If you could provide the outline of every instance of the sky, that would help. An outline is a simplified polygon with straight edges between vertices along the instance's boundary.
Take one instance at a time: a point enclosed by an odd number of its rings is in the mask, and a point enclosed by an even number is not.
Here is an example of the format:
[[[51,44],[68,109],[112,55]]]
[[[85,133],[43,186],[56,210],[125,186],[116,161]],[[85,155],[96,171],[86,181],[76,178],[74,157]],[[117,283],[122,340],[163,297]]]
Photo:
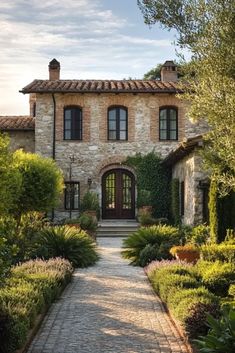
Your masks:
[[[18,91],[35,79],[48,79],[48,63],[55,57],[61,64],[61,79],[107,79],[142,78],[145,73],[159,63],[176,59],[176,55],[174,43],[175,33],[162,29],[157,24],[151,27],[147,26],[137,5],[137,0],[0,0],[0,115],[29,115],[28,95],[24,95]]]

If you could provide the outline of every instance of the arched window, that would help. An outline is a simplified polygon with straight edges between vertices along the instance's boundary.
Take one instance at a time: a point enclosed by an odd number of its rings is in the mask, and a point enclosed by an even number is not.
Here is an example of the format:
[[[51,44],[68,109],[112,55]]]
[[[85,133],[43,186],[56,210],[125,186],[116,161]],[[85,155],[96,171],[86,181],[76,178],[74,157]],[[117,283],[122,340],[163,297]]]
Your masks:
[[[159,126],[159,139],[162,140],[177,140],[178,138],[178,113],[177,108],[173,107],[162,107],[161,109],[160,107]]]
[[[114,106],[116,107],[110,107],[108,110],[108,140],[128,140],[128,124],[127,109],[124,107],[118,106]]]
[[[80,107],[74,106],[69,106],[64,108],[64,139],[67,140],[82,140],[82,110]]]

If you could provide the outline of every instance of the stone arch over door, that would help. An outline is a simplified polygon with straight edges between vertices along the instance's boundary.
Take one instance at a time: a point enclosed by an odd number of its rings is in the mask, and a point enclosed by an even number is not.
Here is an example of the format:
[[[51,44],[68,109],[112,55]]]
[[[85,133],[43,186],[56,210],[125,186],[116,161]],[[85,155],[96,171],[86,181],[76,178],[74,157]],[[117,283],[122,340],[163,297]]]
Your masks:
[[[122,166],[113,166],[105,167],[102,176],[102,219],[135,219],[135,177],[133,173],[127,168],[122,168]]]

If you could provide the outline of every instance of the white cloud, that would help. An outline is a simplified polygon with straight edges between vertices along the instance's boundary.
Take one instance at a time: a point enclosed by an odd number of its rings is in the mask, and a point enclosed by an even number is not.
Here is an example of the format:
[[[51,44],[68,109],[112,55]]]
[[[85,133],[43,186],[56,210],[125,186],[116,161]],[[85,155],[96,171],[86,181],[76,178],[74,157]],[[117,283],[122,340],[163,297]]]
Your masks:
[[[169,58],[169,51],[173,52],[170,40],[160,39],[151,39],[133,31],[135,24],[130,21],[127,14],[123,16],[119,16],[109,9],[103,9],[102,0],[30,0],[13,0],[9,1],[1,0],[0,5],[0,78],[0,93],[1,97],[0,106],[0,114],[15,114],[28,113],[28,107],[23,98],[17,91],[30,82],[35,78],[48,78],[48,62],[55,56],[61,63],[61,78],[113,78],[136,77],[136,71],[143,73],[155,64],[162,61],[162,57]]]

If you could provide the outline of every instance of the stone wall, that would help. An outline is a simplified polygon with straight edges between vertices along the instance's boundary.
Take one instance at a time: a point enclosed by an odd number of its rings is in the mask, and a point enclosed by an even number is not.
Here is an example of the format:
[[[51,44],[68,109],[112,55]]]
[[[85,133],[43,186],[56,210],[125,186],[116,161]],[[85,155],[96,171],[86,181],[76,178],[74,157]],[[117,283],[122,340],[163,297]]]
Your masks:
[[[70,161],[69,156],[74,155],[76,160],[72,166],[72,180],[80,182],[81,192],[81,197],[87,189],[87,182],[88,178],[92,178],[92,183],[91,188],[98,193],[101,201],[101,188],[102,168],[107,167],[111,169],[113,165],[117,165],[117,162],[121,166],[126,157],[138,153],[146,154],[154,150],[164,157],[174,150],[180,141],[185,138],[190,136],[191,132],[191,125],[185,121],[186,110],[187,108],[183,101],[171,94],[95,94],[55,94],[56,104],[56,161],[63,171],[66,180],[69,180]],[[53,115],[53,104],[52,95],[48,94],[37,94],[36,121],[36,152],[47,157],[52,157]],[[108,107],[113,105],[120,105],[125,106],[128,110],[128,141],[107,141],[107,115]],[[64,107],[69,105],[77,105],[81,107],[83,111],[83,141],[63,141],[63,115]],[[174,106],[178,108],[178,119],[179,141],[159,141],[159,107],[169,105]],[[59,213],[63,217],[67,216],[67,213]],[[63,203],[58,211],[63,211]]]
[[[27,152],[34,152],[35,150],[35,132],[31,130],[32,131],[26,131],[28,130],[23,131],[19,130],[14,130],[10,131],[7,131],[8,136],[9,134],[10,140],[10,150],[13,151],[17,150],[18,149],[22,149]]]
[[[180,161],[174,165],[172,172],[172,178],[179,179],[179,183],[180,182],[184,181],[185,189],[185,198],[184,202],[185,206],[184,211],[184,215],[182,219],[182,223],[189,225],[196,225],[203,222],[203,193],[199,186],[199,180],[206,180],[206,174],[203,170],[202,165],[202,160],[196,149],[195,151],[190,154]]]

